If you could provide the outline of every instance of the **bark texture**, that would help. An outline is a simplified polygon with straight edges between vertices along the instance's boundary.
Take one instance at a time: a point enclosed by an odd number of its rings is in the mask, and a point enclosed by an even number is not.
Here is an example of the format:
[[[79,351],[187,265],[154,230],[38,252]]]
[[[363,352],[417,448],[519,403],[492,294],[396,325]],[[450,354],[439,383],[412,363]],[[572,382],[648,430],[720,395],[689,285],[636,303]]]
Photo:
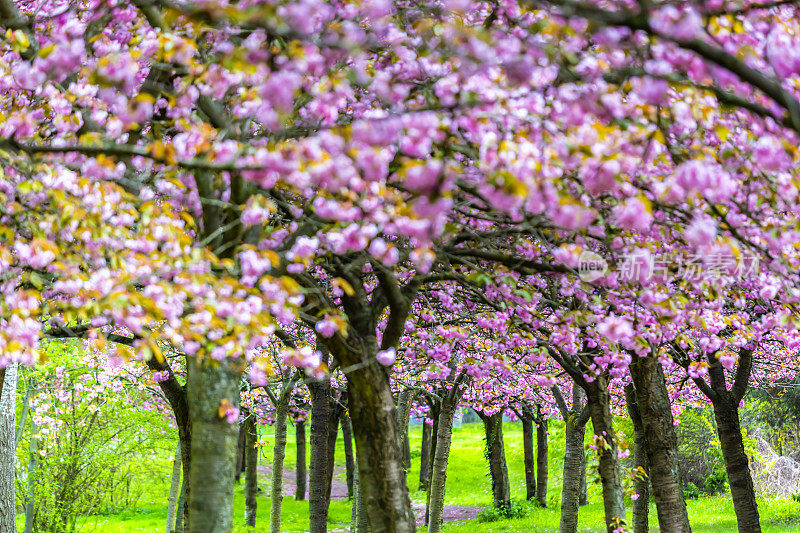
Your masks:
[[[713,405],[716,424],[734,506],[739,533],[761,533],[759,514],[755,497],[753,483],[749,467],[749,460],[745,452],[740,423],[738,408],[739,401],[729,396],[718,399]]]
[[[661,364],[656,356],[652,356],[635,358],[630,368],[635,391],[635,404],[638,408],[645,440],[651,485],[656,505],[660,530],[664,533],[689,533],[691,530],[685,501],[683,497],[678,466],[677,441],[674,430],[674,424],[669,397]]]
[[[245,453],[245,438],[244,421],[241,421],[239,428],[239,434],[237,444],[236,460],[235,477],[237,484],[240,480],[241,476],[245,469],[245,463],[244,459]]]
[[[295,423],[296,446],[296,485],[295,500],[300,501],[305,500],[307,487],[306,486],[307,475],[306,464],[306,441],[305,420],[300,420]]]
[[[419,490],[426,490],[429,482],[430,474],[431,441],[432,426],[423,421],[422,428],[421,454],[420,457],[420,467]]]
[[[633,523],[634,533],[647,533],[649,529],[649,489],[648,464],[644,429],[636,400],[635,392],[632,383],[625,387],[626,404],[628,412],[633,424],[634,436],[634,466],[637,470],[634,485],[638,498],[633,505]]]
[[[429,533],[441,533],[443,521],[444,500],[446,489],[446,477],[452,438],[453,421],[458,403],[460,399],[460,391],[456,388],[444,396],[438,410],[438,421],[436,425],[435,449],[433,449],[433,460],[431,471],[429,494],[429,500],[428,529]]]
[[[521,418],[523,437],[523,452],[525,476],[526,494],[526,499],[530,501],[536,497],[536,472],[534,448],[534,430],[533,417],[528,413],[523,413]]]
[[[328,432],[326,449],[327,451],[326,477],[326,488],[325,492],[326,502],[326,507],[329,509],[331,498],[333,475],[335,467],[335,452],[338,435],[340,419],[345,410],[336,397],[332,389],[329,399],[330,405],[328,415]],[[346,394],[342,397],[346,400]]]
[[[189,511],[188,520],[185,529],[191,533],[231,533],[233,518],[233,494],[236,446],[238,438],[238,424],[228,422],[225,411],[237,412],[239,408],[240,393],[239,386],[242,369],[242,361],[228,360],[218,363],[190,357],[188,361],[188,378],[187,397],[192,430],[191,443],[191,470],[187,494]]]
[[[5,372],[3,389],[0,395],[0,533],[16,533],[15,510],[15,412],[18,367],[18,363],[9,363]]]
[[[583,405],[581,390],[577,385],[573,385],[571,406],[567,405],[557,385],[551,389],[556,400],[557,405],[565,422],[565,454],[563,468],[563,476],[559,533],[576,533],[577,531],[582,482],[585,482],[585,457],[584,448],[585,426],[589,418],[589,412],[588,407]]]
[[[355,370],[347,374],[349,407],[356,443],[356,454],[361,490],[371,533],[399,533],[414,532],[416,528],[398,445],[398,431],[394,410],[394,404],[387,372],[383,367],[373,364]]]
[[[181,454],[180,443],[176,450],[173,465],[170,491],[168,501],[168,508],[166,524],[166,533],[173,533],[175,529],[175,524],[177,504],[179,496],[181,484],[180,474],[181,472]]]
[[[354,495],[354,478],[356,470],[353,447],[352,426],[348,412],[344,412],[340,416],[345,458],[346,479],[348,494],[348,498],[352,499]]]
[[[584,384],[589,410],[594,432],[594,439],[600,446],[598,450],[598,467],[603,493],[604,512],[607,531],[611,533],[625,523],[626,518],[617,451],[618,444],[610,408],[610,394],[608,390],[608,377],[604,375],[599,375],[592,381]]]
[[[495,508],[510,506],[510,486],[504,448],[503,433],[503,411],[499,412],[491,415],[479,413],[484,425],[486,444],[486,451],[492,484],[493,503]]]
[[[326,494],[327,484],[328,458],[328,425],[330,405],[329,401],[330,389],[330,379],[325,379],[319,382],[314,381],[307,384],[311,394],[310,462],[309,467],[309,532],[314,533],[325,533],[327,529],[328,501]]]
[[[537,454],[536,458],[537,470],[537,478],[536,499],[542,507],[547,507],[548,460],[547,419],[543,416],[541,409],[537,406],[538,413],[536,418],[537,440]]]
[[[244,459],[245,471],[245,485],[244,489],[245,501],[244,515],[245,523],[251,527],[255,526],[257,514],[257,498],[258,488],[257,477],[258,455],[257,442],[258,440],[254,414],[246,411],[244,424],[245,442],[245,455]]]
[[[186,505],[185,492],[186,494],[186,478],[184,477],[181,485],[181,489],[178,501],[178,510],[175,523],[175,533],[184,533],[185,514],[179,511],[182,509],[189,506]]]
[[[433,463],[435,459],[435,455],[438,442],[438,429],[439,419],[441,412],[441,400],[435,398],[430,404],[430,415],[433,421],[431,436],[431,447],[428,460],[428,470],[430,473],[433,469]],[[430,489],[430,478],[425,490],[427,490],[426,509],[424,520],[424,524],[428,525],[430,521],[430,503],[432,491]]]
[[[272,472],[270,499],[270,533],[281,533],[281,523],[283,492],[283,473],[287,435],[287,419],[291,395],[297,379],[292,377],[282,385],[275,407],[275,419]],[[255,456],[253,463],[257,463],[257,450]],[[247,473],[249,478],[250,471],[249,464]]]
[[[409,418],[412,405],[419,393],[418,391],[411,389],[406,389],[399,393],[398,397],[396,413],[398,432],[398,444],[402,453],[402,466],[407,472],[411,467],[410,447],[408,436]]]

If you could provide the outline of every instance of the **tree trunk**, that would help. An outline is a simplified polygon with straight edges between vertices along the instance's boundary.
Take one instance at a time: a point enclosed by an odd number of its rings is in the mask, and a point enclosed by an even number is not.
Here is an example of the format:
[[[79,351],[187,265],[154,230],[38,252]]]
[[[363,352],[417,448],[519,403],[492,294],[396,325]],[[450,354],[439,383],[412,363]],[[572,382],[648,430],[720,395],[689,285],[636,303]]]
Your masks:
[[[486,450],[490,472],[494,505],[495,508],[510,506],[510,486],[506,459],[505,457],[502,426],[503,422],[503,411],[491,415],[479,414],[484,424],[486,444]]]
[[[586,456],[586,452],[584,450],[583,455],[584,455],[581,470],[581,493],[579,505],[582,506],[589,505],[588,494],[587,478],[586,474],[587,466]],[[581,433],[582,443],[585,436],[585,425]]]
[[[243,429],[245,434],[245,455],[244,459],[245,471],[245,485],[244,489],[245,501],[244,517],[246,525],[254,527],[257,515],[257,501],[258,485],[257,476],[258,454],[257,444],[258,438],[254,415],[248,411],[244,412],[245,417]]]
[[[190,486],[192,457],[191,453],[192,439],[191,420],[184,426],[178,425],[179,440],[181,451],[182,478],[181,493],[178,501],[176,523],[176,532],[181,533],[185,530],[189,521],[189,495],[191,491],[191,486]]]
[[[348,494],[348,498],[352,500],[354,493],[354,489],[355,463],[353,449],[352,426],[348,413],[344,412],[341,415],[341,424],[345,458],[346,479]]]
[[[240,481],[241,475],[245,470],[245,463],[244,459],[245,453],[245,439],[244,420],[239,425],[239,432],[237,446],[235,476],[235,480],[237,483]]]
[[[678,466],[677,445],[670,402],[662,367],[656,356],[638,358],[629,366],[635,390],[636,405],[640,414],[646,446],[650,480],[656,505],[659,524],[661,533],[687,533],[691,531],[686,505],[683,496]]]
[[[184,527],[186,514],[180,510],[188,507],[185,496],[187,484],[185,474],[184,475],[181,485],[181,489],[179,497],[178,502],[177,508],[178,510],[175,523],[175,533],[184,533]]]
[[[744,449],[737,403],[730,393],[724,393],[713,403],[716,425],[729,482],[739,533],[760,533],[760,519],[754,492],[754,488],[749,466],[749,461]]]
[[[341,409],[336,398],[331,394],[328,421],[327,452],[326,477],[326,488],[325,492],[326,500],[326,508],[329,508],[331,497],[333,476],[335,467],[335,453],[339,427],[339,422],[343,409]]]
[[[9,363],[5,372],[3,389],[0,395],[0,533],[16,533],[15,508],[15,411],[18,370],[18,363]]]
[[[645,435],[633,385],[629,384],[625,388],[625,393],[628,412],[633,424],[634,436],[634,466],[637,470],[634,485],[638,497],[633,504],[633,521],[634,533],[649,533],[649,488],[648,465]]]
[[[239,360],[226,360],[218,363],[189,356],[187,397],[191,424],[191,470],[187,494],[189,510],[187,529],[190,533],[231,533],[233,518],[233,492],[236,446],[238,438],[238,420],[232,423],[227,421],[226,412],[238,413],[240,398],[239,388],[242,364]]]
[[[386,368],[373,362],[374,353],[369,357],[363,357],[372,363],[347,373],[349,406],[356,444],[356,457],[359,470],[360,483],[371,533],[413,533],[416,527],[409,497],[405,473],[402,467],[397,427],[394,410],[394,402]]]
[[[283,473],[287,435],[287,419],[292,392],[296,380],[292,378],[282,385],[276,406],[273,455],[272,477],[270,497],[271,501],[270,518],[270,533],[280,533],[281,529],[283,490]],[[257,450],[254,454],[257,460]],[[248,479],[249,477],[249,465],[248,467]]]
[[[428,459],[428,473],[432,472],[435,458],[436,448],[438,444],[438,427],[441,410],[441,401],[438,400],[433,402],[430,412],[433,422],[431,437],[430,453]],[[424,520],[425,525],[429,525],[431,492],[430,487],[430,479],[426,488],[426,510]]]
[[[611,533],[625,523],[625,512],[617,449],[617,440],[613,425],[613,419],[610,409],[610,396],[607,386],[607,376],[599,375],[593,381],[586,384],[585,390],[594,432],[594,442],[601,445],[597,451],[598,455],[599,471],[603,492],[604,512],[607,531]]]
[[[358,468],[355,468],[354,473],[354,491],[352,513],[351,519],[352,525],[352,531],[356,533],[369,533],[369,529],[366,511],[364,506],[363,493],[361,492],[359,479]]]
[[[580,421],[580,415],[575,413],[573,405],[573,412],[565,418],[565,455],[563,467],[563,479],[559,533],[576,533],[578,524],[579,508],[582,486],[585,482],[585,459],[584,448],[585,422]]]
[[[414,401],[419,393],[411,389],[405,389],[398,396],[397,408],[396,411],[397,425],[399,433],[398,438],[398,444],[402,453],[402,467],[407,471],[411,468],[410,448],[408,435],[410,411]]]
[[[295,422],[296,444],[296,487],[295,500],[300,501],[305,500],[306,492],[306,481],[307,477],[306,464],[306,443],[305,420]]]
[[[447,469],[451,447],[453,424],[456,409],[461,395],[451,390],[443,399],[438,410],[438,421],[435,427],[437,432],[435,438],[436,445],[433,451],[433,464],[431,470],[429,493],[428,533],[440,533],[442,528]]]
[[[354,473],[353,484],[353,494],[351,502],[351,532],[358,532],[358,499],[359,495],[358,476],[357,468]]]
[[[311,393],[310,463],[309,482],[309,513],[310,533],[325,533],[327,529],[328,501],[326,496],[328,459],[328,432],[330,383],[330,379],[326,376],[321,382],[313,381],[308,383],[308,387]]]
[[[173,533],[175,529],[176,512],[181,483],[181,449],[179,444],[176,450],[173,465],[170,491],[168,501],[168,510],[166,524],[166,533]]]
[[[426,490],[428,485],[430,474],[431,435],[432,431],[432,427],[423,420],[420,462],[420,467],[419,490]]]
[[[547,492],[548,470],[548,438],[547,419],[541,416],[541,410],[538,415],[537,426],[537,455],[536,459],[537,467],[537,481],[536,496],[537,500],[542,507],[547,507]]]
[[[526,492],[526,499],[530,501],[536,497],[536,479],[534,453],[533,432],[533,418],[528,414],[523,413],[521,418],[523,437],[523,449],[525,476]]]

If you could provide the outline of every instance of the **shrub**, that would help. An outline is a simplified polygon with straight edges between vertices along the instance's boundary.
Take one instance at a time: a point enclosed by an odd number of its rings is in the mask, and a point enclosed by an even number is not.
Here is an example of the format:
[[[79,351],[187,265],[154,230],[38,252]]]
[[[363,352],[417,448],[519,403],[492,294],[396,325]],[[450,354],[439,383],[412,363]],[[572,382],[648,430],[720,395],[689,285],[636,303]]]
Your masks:
[[[507,519],[522,518],[527,515],[528,509],[525,504],[512,500],[509,505],[503,505],[499,507],[490,507],[481,511],[478,516],[478,521],[483,523],[486,522],[494,522],[500,520]]]
[[[703,492],[692,482],[688,482],[683,490],[683,495],[685,499],[695,499],[699,497]]]
[[[723,465],[717,463],[714,468],[706,478],[704,485],[706,494],[717,494],[726,491],[728,487],[728,482],[727,473]]]

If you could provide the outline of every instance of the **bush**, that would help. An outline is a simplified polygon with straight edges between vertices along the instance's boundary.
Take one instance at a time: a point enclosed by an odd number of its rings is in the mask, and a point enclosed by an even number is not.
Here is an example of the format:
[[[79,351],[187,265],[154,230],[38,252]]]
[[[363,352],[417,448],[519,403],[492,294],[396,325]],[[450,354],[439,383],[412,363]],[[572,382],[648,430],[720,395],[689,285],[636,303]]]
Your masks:
[[[727,477],[714,422],[713,411],[710,407],[704,409],[687,409],[680,415],[680,423],[676,428],[676,435],[678,443],[678,462],[682,484],[685,492],[691,494],[698,492],[698,496],[702,493],[713,494],[727,490]]]
[[[478,516],[478,521],[483,523],[488,522],[494,522],[499,520],[508,519],[522,518],[527,515],[528,509],[525,504],[512,500],[509,505],[503,505],[499,507],[490,507],[482,510]]]
[[[104,516],[121,513],[131,518],[140,514],[139,504],[144,494],[144,485],[160,475],[163,466],[151,460],[158,449],[170,448],[175,445],[166,422],[149,393],[131,374],[129,369],[106,367],[74,346],[52,343],[47,350],[52,360],[27,373],[36,385],[29,392],[30,424],[26,425],[22,440],[28,442],[35,441],[38,449],[34,452],[21,445],[17,452],[18,466],[17,499],[24,504],[28,497],[27,475],[32,465],[31,456],[35,452],[34,531],[53,533],[77,532],[81,518],[92,514]]]
[[[762,518],[762,524],[765,522],[780,525],[794,525],[800,523],[800,494],[793,494],[791,499],[779,498],[771,498],[758,501],[759,510]]]
[[[727,473],[723,465],[717,464],[706,479],[704,485],[706,493],[711,495],[727,491],[728,483]]]
[[[685,499],[696,499],[703,493],[693,482],[688,482],[683,490],[683,495]]]

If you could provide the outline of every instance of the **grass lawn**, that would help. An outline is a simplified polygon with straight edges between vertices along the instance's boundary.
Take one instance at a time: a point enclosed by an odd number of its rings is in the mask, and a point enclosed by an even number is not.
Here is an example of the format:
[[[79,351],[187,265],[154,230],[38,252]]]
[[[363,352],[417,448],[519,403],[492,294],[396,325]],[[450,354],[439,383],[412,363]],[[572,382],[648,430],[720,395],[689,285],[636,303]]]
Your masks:
[[[455,428],[447,484],[446,504],[486,507],[492,503],[490,482],[483,452],[483,433],[481,424],[466,424],[461,428]],[[484,523],[475,520],[447,523],[443,530],[453,533],[516,532],[557,532],[559,518],[558,505],[560,497],[562,459],[564,451],[563,424],[552,422],[550,426],[548,508],[530,506],[525,518]],[[111,533],[147,533],[163,531],[166,517],[166,499],[169,488],[168,459],[163,458],[165,475],[149,483],[137,508],[115,515],[85,517],[80,531]],[[736,530],[736,523],[729,497],[722,495],[689,501],[689,508],[693,530],[697,533],[727,532]],[[759,505],[764,532],[800,532],[800,503],[790,500],[762,500]],[[505,443],[513,499],[523,501],[525,488],[521,429],[518,424],[508,423],[505,428]],[[244,487],[240,485],[235,489],[235,532],[263,532],[268,526],[270,501],[265,495],[258,499],[258,520],[256,529],[245,528],[243,521]],[[589,484],[589,499],[593,503],[580,509],[580,531],[588,533],[602,531],[603,511],[599,486]],[[287,496],[283,503],[283,531],[303,531],[307,529],[308,503]],[[411,426],[412,468],[408,477],[412,500],[422,504],[425,500],[425,493],[418,490],[419,468],[420,426]],[[349,523],[351,510],[349,501],[334,501],[331,505],[329,520],[332,529],[345,528]],[[272,437],[270,428],[264,428],[262,439],[265,445],[261,450],[260,464],[271,464]],[[294,469],[296,447],[291,426],[286,456],[286,469]],[[345,464],[341,438],[337,444],[336,464]],[[651,504],[651,531],[658,531],[655,506]],[[267,490],[267,479],[261,479],[261,485]]]

